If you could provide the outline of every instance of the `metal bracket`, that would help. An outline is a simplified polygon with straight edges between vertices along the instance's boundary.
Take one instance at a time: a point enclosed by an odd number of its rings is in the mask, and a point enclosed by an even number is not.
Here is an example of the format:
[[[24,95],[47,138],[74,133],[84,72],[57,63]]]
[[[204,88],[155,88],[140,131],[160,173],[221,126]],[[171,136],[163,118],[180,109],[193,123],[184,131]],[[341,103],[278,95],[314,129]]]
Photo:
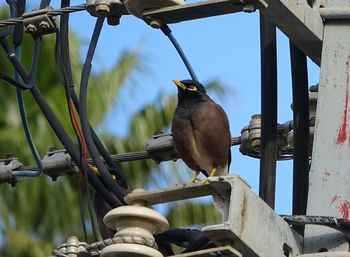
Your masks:
[[[254,158],[260,158],[261,148],[261,114],[254,114],[251,118],[249,125],[245,126],[241,131],[241,140],[240,151],[243,155],[247,155]],[[291,129],[291,121],[287,121],[286,123],[282,124],[278,124],[277,131],[277,147],[278,151],[277,160],[287,160],[292,159],[293,155],[293,149],[288,145],[287,138],[288,134]]]
[[[217,256],[224,257],[242,257],[242,254],[230,246],[223,246],[219,247],[216,247],[208,249],[192,252],[171,256],[169,257],[213,257]]]
[[[12,185],[13,187],[19,181],[19,177],[15,176],[12,172],[17,169],[23,166],[23,164],[16,159],[18,158],[12,158],[10,159],[4,159],[0,160],[0,184],[4,183],[8,183]]]
[[[143,12],[143,16],[146,20],[155,19],[159,19],[163,22],[167,24],[176,23],[189,20],[204,18],[214,16],[221,15],[243,11],[246,12],[250,12],[255,11],[256,8],[263,9],[267,7],[267,3],[263,0],[251,0],[247,1],[237,0],[209,0],[195,3],[185,4],[166,7],[154,10],[150,10]]]
[[[108,24],[114,26],[119,24],[121,16],[124,15],[128,14],[128,13],[125,7],[122,2],[123,1],[117,0],[88,0],[86,4],[86,8],[90,15],[97,17],[100,16],[106,16]]]
[[[33,11],[33,12],[23,14],[23,23],[26,29],[26,32],[30,34],[35,38],[43,35],[52,33],[56,31],[56,24],[53,16],[48,16],[48,11],[54,10],[50,7],[46,7],[48,8]]]
[[[208,184],[200,185],[187,185],[181,186],[149,192],[134,192],[126,196],[125,200],[129,203],[136,201],[143,201],[150,205],[193,198],[210,195],[215,197],[214,204],[220,203],[223,213],[223,220],[222,224],[204,227],[202,230],[209,239],[213,241],[216,245],[230,245],[237,250],[244,256],[256,257],[261,256],[278,257],[285,256],[294,257],[301,253],[302,249],[302,238],[278,215],[261,199],[252,191],[245,181],[235,174],[230,176],[212,177],[208,178]]]
[[[58,176],[70,175],[78,172],[77,168],[73,163],[70,156],[65,149],[60,149],[62,150],[57,150],[48,152],[44,157],[42,161],[43,168],[44,170],[43,172],[54,180],[56,180]]]

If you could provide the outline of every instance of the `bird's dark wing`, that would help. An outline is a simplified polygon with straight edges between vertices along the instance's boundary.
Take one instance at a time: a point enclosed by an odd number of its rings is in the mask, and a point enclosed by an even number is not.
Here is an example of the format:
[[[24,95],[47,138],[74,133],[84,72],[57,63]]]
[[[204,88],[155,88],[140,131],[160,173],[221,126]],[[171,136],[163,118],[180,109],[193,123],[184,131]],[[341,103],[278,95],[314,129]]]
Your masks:
[[[106,214],[112,209],[108,204],[98,192],[95,192],[94,201],[94,209],[98,226],[99,231],[102,238],[103,239],[105,239],[113,237],[116,232],[115,230],[110,229],[104,224],[103,219]]]
[[[211,100],[207,100],[209,101],[201,102],[198,106],[192,117],[191,123],[192,125],[196,144],[198,149],[202,152],[206,152],[208,156],[211,156],[214,166],[219,166],[223,167],[229,164],[229,155],[231,143],[231,138],[228,119],[226,114],[220,105],[217,104]]]
[[[182,159],[188,167],[196,171],[200,169],[192,157],[195,150],[195,144],[192,126],[190,120],[186,118],[182,117],[175,112],[172,123],[172,134],[174,143],[176,150]]]

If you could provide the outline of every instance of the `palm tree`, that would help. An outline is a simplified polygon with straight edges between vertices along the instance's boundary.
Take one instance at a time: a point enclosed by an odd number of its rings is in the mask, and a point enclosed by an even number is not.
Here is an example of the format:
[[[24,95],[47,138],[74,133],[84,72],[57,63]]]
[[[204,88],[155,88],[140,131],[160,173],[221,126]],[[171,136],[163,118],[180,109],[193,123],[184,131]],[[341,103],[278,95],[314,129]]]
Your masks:
[[[64,236],[74,234],[81,236],[81,224],[76,191],[77,183],[74,177],[68,178],[61,178],[53,184],[48,177],[42,176],[34,179],[23,179],[14,189],[7,185],[0,185],[1,203],[0,214],[2,218],[0,224],[0,229],[4,243],[1,247],[1,252],[5,256],[47,256],[57,243],[61,243]],[[112,69],[92,76],[90,81],[89,94],[102,97],[104,101],[88,98],[90,121],[94,127],[103,121],[103,114],[108,111],[125,80],[139,67],[139,54],[136,50],[131,52],[124,52],[120,57],[117,63]],[[6,84],[0,83],[0,97],[1,101],[0,120],[0,157],[8,153],[14,153],[25,165],[34,164],[25,139],[16,105],[15,90]],[[73,139],[74,135],[69,121],[62,84],[57,74],[54,55],[55,36],[45,36],[40,50],[39,65],[37,84],[48,102]],[[27,113],[33,138],[42,157],[50,146],[61,147],[60,143],[56,137],[30,95],[25,93],[25,100],[27,108]],[[73,33],[70,38],[72,66],[76,84],[78,84],[79,75],[82,65],[78,58],[79,42]],[[26,35],[22,49],[23,61],[27,68],[30,62],[33,45],[31,37]],[[2,50],[0,56],[0,68],[3,73],[12,74],[12,68]]]
[[[76,192],[77,183],[74,177],[64,177],[53,183],[48,177],[43,176],[33,179],[23,179],[14,189],[7,185],[0,185],[0,197],[1,201],[0,214],[0,242],[2,235],[3,244],[0,244],[0,255],[9,257],[14,256],[47,256],[56,245],[62,243],[66,237],[73,234],[82,238],[81,223]],[[124,138],[109,134],[101,135],[106,146],[110,153],[119,153],[143,150],[148,138],[157,130],[168,130],[176,103],[176,95],[168,96],[160,95],[158,103],[142,107],[140,111],[132,117],[128,135]],[[142,68],[138,48],[121,54],[117,64],[109,70],[92,75],[89,84],[89,93],[93,98],[88,98],[89,114],[90,121],[94,127],[98,127],[103,121],[106,113],[111,107],[124,83],[136,71]],[[34,164],[25,139],[16,105],[14,89],[0,82],[0,157],[10,152],[15,153],[24,164]],[[37,83],[48,102],[70,135],[74,138],[74,134],[69,122],[62,84],[57,74],[54,58],[54,36],[50,35],[44,38],[40,52],[39,67]],[[137,187],[152,188],[156,187],[173,186],[163,181],[173,181],[176,177],[178,183],[188,180],[190,175],[183,166],[170,162],[160,165],[151,160],[122,163],[122,168],[127,176],[131,189]],[[218,222],[220,217],[211,205],[203,202],[188,202],[168,206],[166,214],[172,227],[186,227],[196,224],[204,224]],[[43,156],[50,146],[61,147],[61,145],[38,108],[29,94],[25,94],[25,99],[30,127],[40,155]],[[73,32],[70,36],[72,66],[75,82],[78,86],[82,64],[79,58],[79,42]],[[33,46],[32,39],[26,35],[22,49],[23,63],[29,68]],[[0,53],[0,67],[1,71],[8,74],[12,74],[12,68],[2,50]],[[216,92],[221,91],[218,83],[213,82],[208,86],[215,88]],[[177,215],[180,210],[183,215]]]

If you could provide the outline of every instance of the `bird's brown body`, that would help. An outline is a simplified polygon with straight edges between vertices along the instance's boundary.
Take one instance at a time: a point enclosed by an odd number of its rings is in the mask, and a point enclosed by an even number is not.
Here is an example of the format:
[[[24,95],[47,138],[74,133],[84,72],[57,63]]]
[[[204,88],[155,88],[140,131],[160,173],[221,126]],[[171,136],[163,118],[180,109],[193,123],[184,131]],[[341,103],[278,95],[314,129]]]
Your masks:
[[[204,91],[189,92],[184,94],[183,89],[179,87],[179,101],[174,114],[172,125],[172,131],[173,139],[176,150],[187,166],[197,172],[202,171],[207,177],[215,167],[217,176],[227,174],[231,158],[230,154],[231,138],[228,119],[223,109],[210,98]]]

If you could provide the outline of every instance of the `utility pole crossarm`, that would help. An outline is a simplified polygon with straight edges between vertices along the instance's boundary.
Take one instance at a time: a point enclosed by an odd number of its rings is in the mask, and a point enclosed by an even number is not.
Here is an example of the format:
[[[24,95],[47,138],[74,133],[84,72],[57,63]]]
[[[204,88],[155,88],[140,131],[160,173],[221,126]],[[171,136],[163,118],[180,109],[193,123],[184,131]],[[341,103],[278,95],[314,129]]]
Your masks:
[[[283,33],[297,46],[314,62],[318,65],[320,65],[323,34],[324,27],[322,17],[321,19],[319,8],[314,8],[310,7],[306,0],[302,1],[300,0],[296,1],[282,0],[265,0],[269,7],[260,9],[263,14],[270,18]]]
[[[261,9],[267,7],[265,0],[244,0],[246,1],[238,0],[210,0],[206,1],[202,1],[193,3],[178,5],[171,6],[153,10],[143,12],[143,17],[151,17],[161,19],[164,23],[168,24],[181,22],[190,20],[197,19],[205,18],[215,16],[228,14],[242,11],[247,12],[253,12],[257,8]]]

